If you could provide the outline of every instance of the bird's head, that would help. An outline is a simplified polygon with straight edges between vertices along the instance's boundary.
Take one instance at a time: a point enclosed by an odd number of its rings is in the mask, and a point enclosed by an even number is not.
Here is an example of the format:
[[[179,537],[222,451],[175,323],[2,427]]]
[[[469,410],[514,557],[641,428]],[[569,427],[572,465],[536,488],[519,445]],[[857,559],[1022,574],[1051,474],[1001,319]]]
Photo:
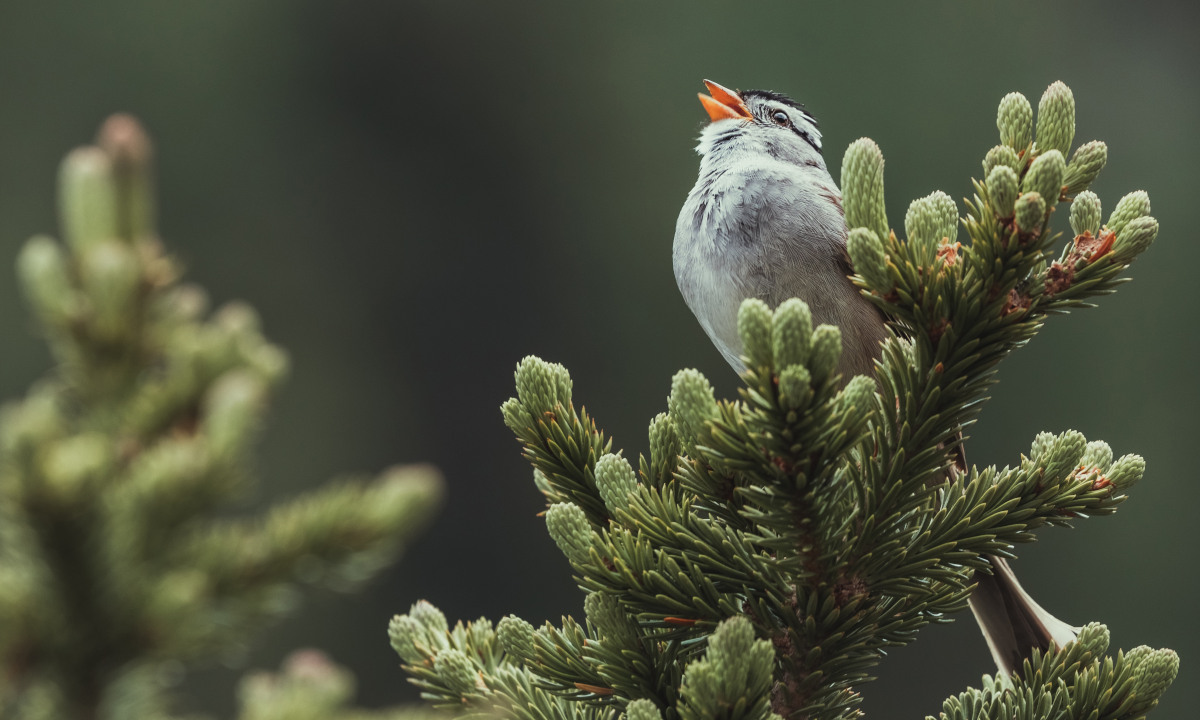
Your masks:
[[[699,94],[700,100],[712,121],[702,132],[696,151],[710,161],[727,153],[733,155],[764,153],[777,160],[798,165],[825,164],[821,155],[821,135],[816,120],[801,104],[782,94],[763,90],[734,91],[705,79],[710,95]]]

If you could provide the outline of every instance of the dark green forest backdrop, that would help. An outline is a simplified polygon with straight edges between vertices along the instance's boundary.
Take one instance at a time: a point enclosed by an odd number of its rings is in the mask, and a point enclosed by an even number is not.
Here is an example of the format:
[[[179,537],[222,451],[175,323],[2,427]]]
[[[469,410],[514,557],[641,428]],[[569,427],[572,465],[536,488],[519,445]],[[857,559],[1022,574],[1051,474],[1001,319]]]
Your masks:
[[[1040,430],[1076,429],[1148,459],[1147,477],[1119,513],[1022,548],[1016,569],[1040,601],[1073,623],[1108,622],[1115,646],[1170,646],[1183,656],[1181,680],[1164,697],[1164,718],[1200,704],[1196,553],[1197,350],[1197,211],[1200,194],[1200,16],[1191,2],[822,3],[286,2],[121,0],[0,4],[0,265],[10,267],[20,243],[35,232],[57,231],[52,190],[58,159],[115,110],[139,115],[158,142],[162,235],[217,301],[244,297],[261,311],[267,334],[292,352],[295,372],[276,403],[261,460],[262,492],[248,504],[296,492],[343,471],[373,471],[397,461],[431,460],[444,470],[450,488],[445,510],[402,563],[358,596],[320,595],[243,660],[250,666],[273,666],[294,646],[321,646],[359,673],[361,701],[372,706],[412,698],[384,634],[387,617],[426,597],[457,619],[518,613],[536,622],[582,609],[565,561],[545,534],[529,471],[496,408],[511,393],[512,367],[527,352],[567,364],[576,380],[575,395],[626,448],[644,449],[646,422],[663,409],[673,371],[698,366],[728,396],[737,383],[679,298],[669,262],[675,216],[695,176],[694,140],[704,116],[695,96],[705,76],[734,87],[767,87],[796,95],[821,119],[828,161],[836,168],[847,143],[869,134],[885,152],[890,219],[900,226],[908,200],[940,188],[961,199],[995,137],[995,104],[1010,89],[1036,100],[1049,82],[1063,79],[1076,93],[1079,142],[1100,138],[1109,144],[1109,165],[1094,187],[1109,210],[1127,190],[1148,189],[1162,229],[1157,244],[1131,271],[1135,281],[1094,311],[1058,319],[1011,361],[967,447],[973,463],[1012,463]],[[969,616],[952,626],[935,627],[880,666],[865,708],[874,717],[919,718],[990,668],[986,649]],[[49,362],[6,269],[0,276],[0,396],[13,397]],[[233,674],[215,666],[196,673],[187,688],[196,709],[228,712]]]

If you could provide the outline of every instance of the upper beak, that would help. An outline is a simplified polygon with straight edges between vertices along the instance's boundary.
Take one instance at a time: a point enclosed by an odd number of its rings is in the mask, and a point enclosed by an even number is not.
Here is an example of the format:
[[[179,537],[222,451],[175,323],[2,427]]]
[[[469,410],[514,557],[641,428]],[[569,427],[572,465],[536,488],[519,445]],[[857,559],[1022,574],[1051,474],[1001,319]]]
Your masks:
[[[699,99],[713,122],[725,119],[750,119],[752,115],[738,94],[712,81],[703,80],[712,97],[699,93]]]

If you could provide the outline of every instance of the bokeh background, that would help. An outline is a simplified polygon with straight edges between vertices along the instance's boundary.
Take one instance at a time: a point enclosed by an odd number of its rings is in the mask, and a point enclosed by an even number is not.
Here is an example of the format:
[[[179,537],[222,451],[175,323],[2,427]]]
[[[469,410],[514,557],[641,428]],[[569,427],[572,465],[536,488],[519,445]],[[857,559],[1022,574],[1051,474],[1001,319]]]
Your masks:
[[[53,190],[57,161],[114,110],[141,116],[158,143],[162,234],[217,302],[245,298],[260,310],[269,336],[291,350],[295,372],[275,404],[260,463],[263,480],[249,510],[347,472],[373,472],[398,461],[433,461],[446,475],[449,498],[439,518],[400,564],[355,596],[314,595],[294,619],[265,633],[243,666],[273,668],[292,647],[319,646],[358,673],[360,702],[376,706],[414,699],[383,632],[389,616],[426,597],[455,619],[516,613],[535,622],[581,611],[582,600],[537,516],[540,500],[497,408],[511,393],[512,366],[528,352],[568,365],[580,400],[630,454],[646,449],[646,421],[663,408],[674,370],[698,366],[728,396],[737,384],[678,296],[669,262],[674,220],[698,166],[692,147],[704,116],[694,96],[705,76],[734,87],[765,87],[794,94],[820,118],[834,175],[846,144],[866,134],[886,153],[889,215],[898,226],[909,200],[939,188],[963,198],[986,150],[996,143],[994,108],[1004,92],[1022,90],[1035,104],[1046,84],[1062,78],[1077,96],[1077,142],[1098,138],[1110,144],[1109,166],[1094,187],[1109,210],[1127,190],[1148,189],[1162,229],[1157,245],[1131,270],[1135,281],[1093,310],[1053,319],[1040,337],[1010,360],[968,447],[973,463],[1013,463],[1039,430],[1073,428],[1149,459],[1148,475],[1118,515],[1047,533],[1014,564],[1031,592],[1071,622],[1108,622],[1115,647],[1170,646],[1183,655],[1183,674],[1164,699],[1163,717],[1199,703],[1196,550],[1197,317],[1195,217],[1200,167],[1200,16],[1191,2],[823,3],[620,3],[214,0],[0,3],[0,263],[9,264],[28,235],[56,229]],[[921,717],[990,668],[987,652],[969,616],[889,655],[867,692],[866,711],[876,717]],[[45,370],[48,360],[11,281],[0,281],[0,396],[13,397]],[[237,672],[216,663],[193,671],[183,688],[183,707],[229,715]]]

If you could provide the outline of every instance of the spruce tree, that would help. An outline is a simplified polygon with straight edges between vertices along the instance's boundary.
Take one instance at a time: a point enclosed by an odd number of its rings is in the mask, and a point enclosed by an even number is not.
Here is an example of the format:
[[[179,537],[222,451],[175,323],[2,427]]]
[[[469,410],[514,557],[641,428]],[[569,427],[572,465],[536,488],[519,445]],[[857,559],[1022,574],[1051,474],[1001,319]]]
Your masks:
[[[774,309],[747,299],[737,319],[747,365],[738,399],[718,401],[702,373],[684,369],[672,379],[666,411],[649,423],[649,452],[630,460],[575,403],[567,369],[532,356],[520,361],[515,374],[517,396],[502,405],[503,422],[516,434],[546,501],[546,529],[568,560],[585,598],[585,618],[537,627],[515,616],[450,625],[438,610],[424,601],[390,621],[390,640],[422,695],[443,709],[533,720],[545,718],[858,718],[859,690],[885,649],[912,642],[920,628],[962,612],[985,554],[1014,557],[1016,544],[1031,541],[1037,529],[1113,512],[1144,474],[1144,460],[1074,431],[1041,434],[1007,466],[948,473],[961,434],[977,418],[1001,360],[1030,340],[1048,319],[1115,291],[1133,260],[1153,243],[1159,229],[1144,191],[1125,195],[1103,225],[1100,199],[1088,189],[1106,162],[1107,146],[1095,140],[1070,151],[1075,129],[1074,97],[1063,83],[1052,84],[1036,112],[1019,92],[1005,96],[998,110],[999,145],[987,151],[973,197],[960,206],[940,191],[911,203],[899,236],[885,213],[882,152],[869,138],[852,143],[844,155],[841,180],[855,285],[893,321],[874,377],[838,378],[840,335],[836,326],[813,326],[808,306],[794,299]],[[939,718],[950,720],[1033,718],[1139,719],[1154,707],[1179,670],[1175,652],[1142,647],[1109,655],[1106,626],[1091,622],[1068,645],[1035,652],[1013,675],[990,677],[944,702]],[[1057,212],[1070,215],[1067,241],[1050,228]]]
[[[116,115],[103,124],[96,144],[70,152],[61,167],[58,195],[64,243],[38,236],[26,243],[17,262],[21,284],[58,365],[0,414],[0,718],[71,720],[170,718],[170,682],[185,663],[242,649],[256,631],[295,607],[300,585],[356,586],[386,565],[421,526],[441,494],[438,474],[426,466],[395,467],[373,480],[345,480],[269,508],[262,516],[231,516],[221,510],[252,488],[251,454],[271,396],[287,374],[288,356],[264,337],[254,310],[235,301],[209,314],[203,290],[180,281],[181,265],[165,251],[155,229],[150,142],[136,120]],[[252,675],[243,688],[244,719],[261,720],[291,706],[290,719],[368,716],[343,714],[351,686],[344,673],[311,652],[292,659],[281,676]]]

